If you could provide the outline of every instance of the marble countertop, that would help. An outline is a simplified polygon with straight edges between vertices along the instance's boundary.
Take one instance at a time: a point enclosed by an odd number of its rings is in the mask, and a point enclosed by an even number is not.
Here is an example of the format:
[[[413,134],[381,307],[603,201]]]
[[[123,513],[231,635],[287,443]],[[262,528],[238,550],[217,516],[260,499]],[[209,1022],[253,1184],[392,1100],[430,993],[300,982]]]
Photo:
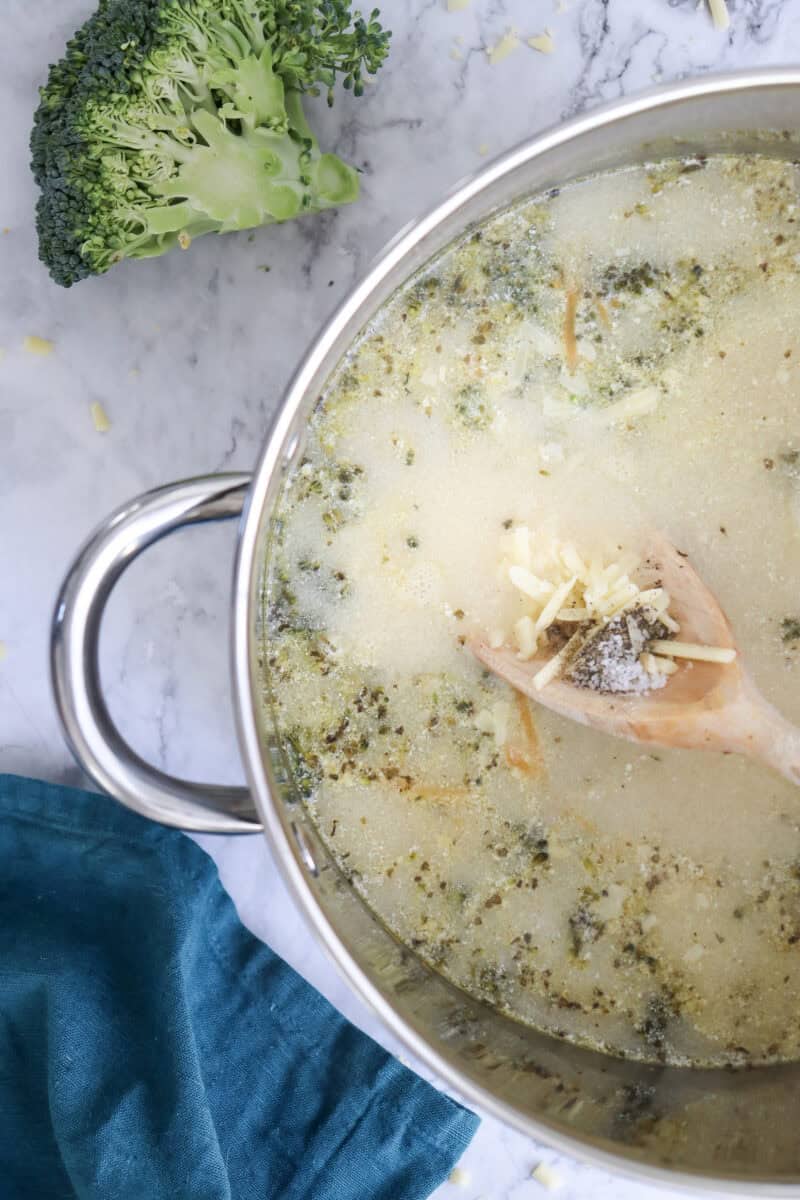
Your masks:
[[[93,0],[5,0],[0,105],[5,115],[0,164],[0,535],[6,579],[0,595],[0,770],[83,783],[59,733],[49,688],[47,657],[49,619],[58,584],[81,540],[110,509],[146,488],[189,475],[250,466],[292,368],[326,317],[391,235],[484,161],[532,133],[597,103],[660,81],[717,69],[796,61],[800,53],[800,0],[730,0],[731,29],[720,33],[696,0],[477,0],[451,13],[442,0],[382,0],[384,19],[395,33],[390,61],[361,101],[342,95],[332,111],[319,104],[313,118],[324,147],[334,148],[363,170],[362,198],[348,209],[246,235],[205,239],[163,260],[122,266],[67,292],[53,285],[37,261],[27,143],[37,87],[68,36],[91,10]],[[132,568],[112,599],[103,636],[103,672],[112,713],[138,751],[174,773],[223,782],[241,779],[227,685],[227,608],[235,530],[221,526],[162,542]],[[203,839],[245,921],[364,1029],[396,1048],[340,979],[304,926],[261,838]],[[531,1200],[544,1189],[529,1174],[537,1162],[555,1163],[564,1199],[639,1200],[668,1194],[566,1161],[487,1117],[462,1164],[467,1180],[443,1185],[436,1199]],[[523,39],[550,29],[556,50],[548,57],[523,44],[503,61],[491,66],[484,51],[513,27]],[[21,340],[31,334],[54,340],[55,350],[48,358],[25,353]],[[96,432],[89,412],[100,401],[112,424],[107,433]]]

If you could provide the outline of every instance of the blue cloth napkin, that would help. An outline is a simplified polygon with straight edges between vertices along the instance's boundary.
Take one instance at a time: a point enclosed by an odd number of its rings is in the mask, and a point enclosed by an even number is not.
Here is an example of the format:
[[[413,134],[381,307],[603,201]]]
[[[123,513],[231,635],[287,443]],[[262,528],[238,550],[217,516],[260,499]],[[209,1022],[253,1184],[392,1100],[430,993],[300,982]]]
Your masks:
[[[276,955],[243,928],[207,854],[181,834],[152,825],[105,797],[15,777],[0,776],[0,1195],[11,1200],[414,1200],[426,1196],[445,1178],[476,1130],[478,1118],[419,1079],[348,1022]]]

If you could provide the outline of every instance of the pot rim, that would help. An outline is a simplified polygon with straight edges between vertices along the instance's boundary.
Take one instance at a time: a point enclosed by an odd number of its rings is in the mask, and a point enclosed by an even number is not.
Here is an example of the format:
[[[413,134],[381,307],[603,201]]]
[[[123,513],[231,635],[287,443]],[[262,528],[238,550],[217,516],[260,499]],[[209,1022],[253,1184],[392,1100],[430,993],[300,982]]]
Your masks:
[[[528,1117],[464,1076],[411,1027],[348,952],[313,894],[302,844],[293,845],[281,818],[276,792],[264,752],[255,703],[258,650],[254,637],[256,612],[261,598],[258,574],[262,521],[272,479],[290,465],[298,439],[291,434],[297,413],[307,397],[322,364],[385,280],[425,237],[483,191],[531,161],[579,137],[635,116],[708,96],[746,94],[766,88],[800,90],[800,68],[787,66],[727,72],[655,87],[600,106],[526,140],[455,185],[442,202],[401,229],[333,313],[298,366],[265,439],[242,516],[233,582],[232,681],[238,739],[252,795],[285,883],[315,935],[342,976],[390,1032],[452,1091],[520,1132],[582,1162],[652,1184],[707,1193],[786,1197],[800,1195],[800,1184],[726,1177],[634,1161],[609,1151],[589,1137],[567,1134],[544,1118]]]

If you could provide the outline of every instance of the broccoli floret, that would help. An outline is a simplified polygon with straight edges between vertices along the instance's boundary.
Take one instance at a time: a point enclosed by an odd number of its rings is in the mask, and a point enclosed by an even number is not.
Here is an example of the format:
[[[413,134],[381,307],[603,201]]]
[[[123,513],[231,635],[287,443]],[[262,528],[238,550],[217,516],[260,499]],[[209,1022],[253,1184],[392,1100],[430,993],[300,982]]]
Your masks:
[[[366,19],[350,12],[349,0],[100,0],[99,8],[68,44],[64,60],[51,67],[35,118],[31,142],[33,174],[41,190],[36,213],[41,258],[56,281],[67,287],[124,259],[154,256],[203,234],[251,228],[351,201],[359,194],[357,172],[333,154],[322,154],[302,112],[302,94],[327,89],[330,104],[337,75],[358,96],[363,90],[362,71],[374,73],[387,55],[389,34],[379,25],[377,9]]]

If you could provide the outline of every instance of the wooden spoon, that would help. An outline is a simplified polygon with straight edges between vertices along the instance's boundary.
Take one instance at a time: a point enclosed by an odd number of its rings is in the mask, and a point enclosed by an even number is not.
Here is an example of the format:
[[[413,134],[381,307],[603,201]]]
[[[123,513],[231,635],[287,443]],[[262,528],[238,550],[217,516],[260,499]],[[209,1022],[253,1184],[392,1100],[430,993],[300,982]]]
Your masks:
[[[521,661],[512,647],[492,648],[479,637],[470,640],[472,652],[489,670],[552,711],[605,733],[640,743],[743,754],[773,767],[795,784],[800,784],[800,730],[784,718],[760,693],[738,657],[729,664],[683,661],[662,688],[631,695],[597,692],[557,678],[538,691],[532,679],[553,652],[539,653],[529,661]],[[727,648],[736,648],[731,626],[719,604],[684,555],[662,537],[651,538],[644,570],[653,573],[653,584],[660,583],[671,595],[670,612],[681,625],[680,640]]]

